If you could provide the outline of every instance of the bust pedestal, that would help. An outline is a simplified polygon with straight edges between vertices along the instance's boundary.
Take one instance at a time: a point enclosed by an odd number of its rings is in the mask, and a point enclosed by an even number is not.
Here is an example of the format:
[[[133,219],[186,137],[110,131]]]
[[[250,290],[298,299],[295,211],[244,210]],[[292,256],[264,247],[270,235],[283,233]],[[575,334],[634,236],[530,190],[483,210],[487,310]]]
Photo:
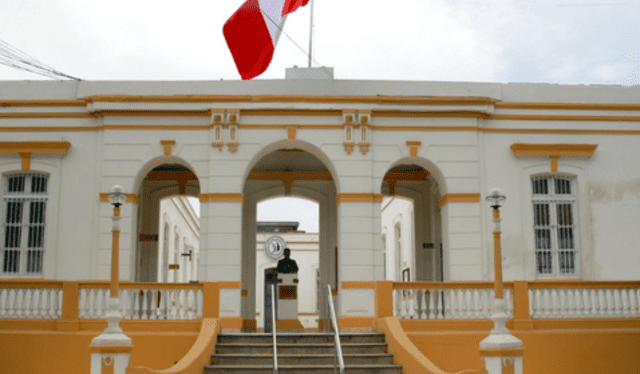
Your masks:
[[[297,295],[298,273],[278,273],[277,294],[278,299],[277,318],[276,326],[278,330],[295,330],[304,331],[304,328],[298,319],[298,300]]]

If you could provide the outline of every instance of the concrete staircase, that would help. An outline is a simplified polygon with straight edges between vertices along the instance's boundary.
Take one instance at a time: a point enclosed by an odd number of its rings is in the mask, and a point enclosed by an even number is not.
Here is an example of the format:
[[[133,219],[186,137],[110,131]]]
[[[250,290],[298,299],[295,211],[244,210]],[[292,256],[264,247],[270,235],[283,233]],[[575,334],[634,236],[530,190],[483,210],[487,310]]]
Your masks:
[[[273,373],[273,352],[272,335],[263,333],[233,333],[219,335],[215,353],[212,357],[212,364],[205,368],[204,374],[230,374]],[[335,362],[335,346],[333,334],[321,333],[277,333],[278,373],[287,374],[333,374]],[[340,335],[345,367],[345,374],[401,374],[402,366],[393,364],[393,357],[386,352],[386,345],[383,334],[371,333],[345,333]]]

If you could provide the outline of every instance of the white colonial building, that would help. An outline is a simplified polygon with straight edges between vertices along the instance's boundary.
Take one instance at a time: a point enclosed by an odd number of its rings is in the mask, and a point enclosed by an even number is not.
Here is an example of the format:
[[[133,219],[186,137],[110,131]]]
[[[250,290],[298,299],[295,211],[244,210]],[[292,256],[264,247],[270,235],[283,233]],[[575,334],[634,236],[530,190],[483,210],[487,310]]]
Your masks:
[[[220,315],[241,319],[244,326],[255,326],[258,275],[263,264],[255,254],[260,245],[256,230],[256,203],[268,198],[291,195],[313,200],[319,203],[318,282],[337,290],[340,316],[373,316],[373,290],[343,287],[344,282],[402,278],[404,268],[411,268],[409,280],[492,280],[493,272],[491,209],[484,198],[491,188],[501,187],[507,198],[502,210],[503,258],[505,279],[636,280],[640,263],[640,87],[478,83],[364,81],[286,79],[274,81],[161,82],[0,82],[0,140],[2,277],[72,280],[110,278],[112,208],[105,197],[112,185],[121,184],[130,195],[122,210],[120,246],[120,278],[133,281],[217,280],[238,284],[222,290]],[[199,197],[201,208],[199,241],[184,228],[177,228],[157,210],[161,199],[177,195]],[[381,213],[388,196],[412,199],[412,208],[382,229]],[[387,263],[392,248],[401,248],[401,266],[393,268]],[[173,264],[188,272],[164,273],[154,264]]]

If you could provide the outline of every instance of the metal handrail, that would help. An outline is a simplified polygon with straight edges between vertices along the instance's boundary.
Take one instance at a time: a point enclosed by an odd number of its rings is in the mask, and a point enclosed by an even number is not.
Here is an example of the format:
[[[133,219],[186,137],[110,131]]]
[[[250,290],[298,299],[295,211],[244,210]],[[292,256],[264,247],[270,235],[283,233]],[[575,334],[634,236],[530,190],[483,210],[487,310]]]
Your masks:
[[[334,307],[333,302],[331,286],[329,284],[327,285],[328,291],[328,301],[333,327],[335,332],[334,336],[336,344],[336,357],[337,355],[340,370],[340,374],[344,374],[344,363],[342,351],[341,346],[338,326]]]
[[[275,284],[272,284],[271,300],[272,318],[272,333],[273,339],[274,361],[274,374],[278,374],[278,362],[277,356],[276,333],[276,324],[275,301],[275,288],[276,290]]]

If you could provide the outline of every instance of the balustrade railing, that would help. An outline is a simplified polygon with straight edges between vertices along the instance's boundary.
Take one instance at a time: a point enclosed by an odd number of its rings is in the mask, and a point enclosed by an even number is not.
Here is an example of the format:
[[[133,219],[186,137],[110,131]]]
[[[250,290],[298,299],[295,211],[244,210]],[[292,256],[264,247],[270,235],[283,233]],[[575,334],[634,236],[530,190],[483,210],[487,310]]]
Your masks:
[[[120,287],[119,296],[121,304],[123,319],[136,320],[193,320],[202,318],[203,294],[202,284],[148,283],[122,283]],[[80,289],[78,315],[78,319],[97,319],[104,318],[107,310],[107,301],[109,297],[109,284],[105,282],[80,282]]]
[[[528,292],[531,318],[621,318],[640,317],[640,284],[636,282],[530,282]]]
[[[59,281],[17,281],[15,282],[4,282],[0,283],[0,319],[60,319],[62,314],[62,298],[63,294],[62,289],[63,282]]]
[[[492,282],[393,282],[393,305],[394,315],[400,319],[420,319],[433,320],[452,319],[469,320],[490,318],[492,301],[494,295]],[[505,290],[508,317],[513,318],[513,308],[512,289],[507,286]]]

